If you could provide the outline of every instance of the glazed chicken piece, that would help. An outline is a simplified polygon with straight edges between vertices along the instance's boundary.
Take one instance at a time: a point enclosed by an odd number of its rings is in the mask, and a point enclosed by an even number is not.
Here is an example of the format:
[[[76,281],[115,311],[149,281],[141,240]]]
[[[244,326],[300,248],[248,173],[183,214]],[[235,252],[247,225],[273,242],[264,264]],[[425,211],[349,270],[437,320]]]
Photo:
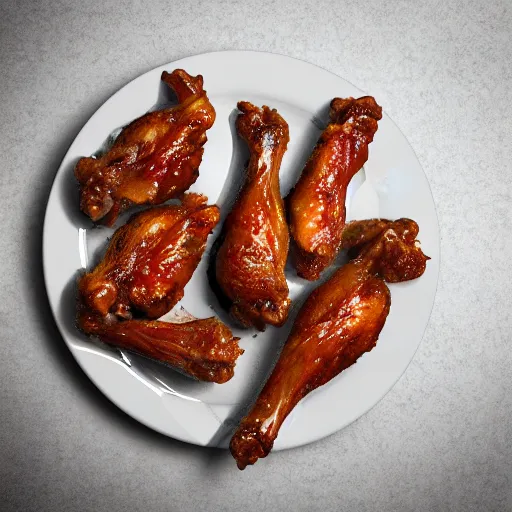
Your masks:
[[[164,315],[183,297],[183,289],[190,279],[204,252],[208,235],[219,221],[219,208],[205,204],[206,197],[186,193],[182,205],[161,206],[133,215],[129,222],[116,231],[102,261],[93,271],[86,274],[79,280],[78,326],[84,333],[97,336],[104,342],[130,350],[173,366],[201,380],[224,382],[233,376],[235,361],[242,352],[228,327],[215,318],[176,324],[151,320]]]
[[[183,70],[177,69],[171,73],[163,72],[162,79],[176,94],[179,104],[174,107],[146,114],[132,122],[123,129],[108,152],[98,158],[90,157],[79,159],[75,169],[75,175],[80,185],[80,209],[95,222],[100,221],[107,225],[112,225],[122,211],[133,205],[151,204],[156,205],[179,196],[196,181],[203,153],[203,146],[207,140],[206,131],[214,124],[215,112],[204,90],[202,76],[192,77]]]
[[[168,312],[183,296],[183,289],[190,279],[202,256],[206,246],[207,237],[219,221],[220,213],[217,205],[206,205],[206,198],[197,194],[185,194],[183,204],[156,207],[133,215],[128,223],[119,228],[112,237],[104,258],[93,271],[84,275],[80,281],[80,293],[89,307],[104,317],[111,313],[126,319],[131,318],[133,312],[143,314],[149,318],[157,318]]]
[[[230,448],[239,468],[243,469],[269,453],[277,436],[282,423],[298,402],[310,392],[329,381],[345,369],[356,362],[359,357],[373,348],[383,327],[390,308],[390,292],[384,281],[395,282],[413,279],[423,274],[428,260],[414,240],[419,229],[413,220],[401,219],[395,222],[383,220],[367,221],[347,225],[342,244],[356,253],[356,257],[336,272],[330,280],[313,291],[300,311],[278,361],[270,377],[249,414],[242,421],[231,441]]]
[[[268,324],[280,326],[286,321],[290,304],[287,284],[284,272],[289,246],[289,237],[279,183],[279,168],[289,140],[288,124],[277,112],[266,106],[259,108],[247,102],[238,102],[238,108],[241,112],[236,121],[237,131],[249,146],[250,156],[245,183],[224,225],[219,248],[215,257],[215,269],[216,279],[222,293],[227,299],[233,317],[245,326],[254,326],[261,330]]]
[[[322,134],[295,187],[287,198],[291,233],[296,245],[296,266],[298,275],[309,280],[317,280],[324,269],[331,265],[339,251],[345,222],[346,211],[345,204],[347,187],[352,178],[362,167],[368,158],[368,146],[372,141],[378,126],[376,122],[382,118],[382,110],[372,97],[368,96],[357,99],[351,98],[346,99],[336,98],[332,100],[330,107],[330,123]]]
[[[168,365],[181,372],[198,380],[217,383],[225,383],[233,377],[236,361],[243,351],[238,345],[238,338],[234,338],[230,329],[218,319],[214,317],[189,321],[181,323],[173,323],[155,320],[120,320],[114,319],[112,324],[96,319],[92,321],[86,310],[79,317],[79,323],[83,331],[87,334],[96,336],[104,342],[130,351]]]

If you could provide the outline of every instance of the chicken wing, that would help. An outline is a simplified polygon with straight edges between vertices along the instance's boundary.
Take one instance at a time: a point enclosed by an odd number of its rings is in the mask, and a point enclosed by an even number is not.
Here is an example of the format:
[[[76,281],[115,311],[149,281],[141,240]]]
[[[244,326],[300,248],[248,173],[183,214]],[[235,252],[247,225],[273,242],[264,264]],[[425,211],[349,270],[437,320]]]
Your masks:
[[[424,272],[427,259],[415,241],[418,228],[416,223],[407,218],[397,221],[365,221],[352,225],[347,225],[343,239],[344,246],[356,252],[357,257],[337,271],[330,280],[313,291],[300,311],[278,361],[270,377],[249,414],[242,421],[231,441],[230,448],[239,468],[243,469],[269,453],[277,436],[282,423],[298,402],[310,392],[329,381],[374,347],[388,314],[390,306],[390,292],[384,281],[396,282],[418,277]]]
[[[103,316],[113,313],[123,318],[130,318],[133,310],[150,318],[157,318],[168,312],[183,296],[183,289],[191,277],[203,254],[208,236],[219,220],[219,207],[204,204],[206,197],[193,194],[186,194],[182,205],[161,206],[133,215],[129,222],[117,230],[111,240],[104,258],[93,271],[84,275],[80,281],[80,293],[89,307]]]
[[[190,279],[204,252],[208,235],[219,221],[218,207],[205,205],[206,198],[193,194],[186,194],[182,205],[163,206],[154,208],[132,216],[129,222],[115,232],[104,258],[94,270],[84,275],[79,281],[78,326],[84,333],[97,336],[103,341],[141,354],[174,366],[199,379],[223,383],[232,376],[236,359],[242,353],[228,328],[215,318],[177,324],[134,318],[141,317],[152,319],[165,315],[183,296],[183,289]]]
[[[357,99],[351,98],[346,99],[336,98],[331,101],[330,122],[322,134],[295,187],[287,198],[291,233],[296,245],[296,265],[298,275],[309,280],[317,280],[321,272],[333,262],[340,248],[346,213],[345,204],[347,187],[353,176],[361,169],[368,157],[368,146],[372,141],[377,128],[377,122],[382,116],[382,110],[372,97],[368,96]]]
[[[223,383],[233,378],[236,360],[244,352],[238,345],[238,338],[234,338],[230,329],[217,318],[198,319],[181,323],[174,323],[152,320],[136,320],[116,321],[112,323],[98,322],[97,318],[91,321],[90,314],[85,309],[79,317],[79,323],[86,334],[94,335],[106,343],[129,350],[167,365],[199,380],[218,383]]]
[[[215,257],[215,274],[222,293],[227,297],[233,317],[246,326],[253,325],[262,331],[267,323],[278,327],[285,322],[290,305],[289,292],[284,272],[289,246],[289,237],[279,183],[279,168],[289,140],[288,124],[277,112],[266,106],[259,108],[247,102],[239,102],[238,107],[241,112],[236,123],[238,133],[248,144],[250,156],[245,183],[232,210],[225,221],[220,246]]]
[[[164,72],[161,79],[176,93],[179,104],[174,107],[149,113],[135,120],[123,129],[108,152],[98,158],[90,157],[79,159],[75,169],[75,175],[80,185],[80,209],[93,220],[112,226],[119,214],[133,204],[161,204],[169,199],[178,197],[196,181],[203,153],[203,146],[207,139],[206,132],[214,123],[215,111],[204,90],[202,76],[192,77],[183,70],[178,69],[170,73]]]

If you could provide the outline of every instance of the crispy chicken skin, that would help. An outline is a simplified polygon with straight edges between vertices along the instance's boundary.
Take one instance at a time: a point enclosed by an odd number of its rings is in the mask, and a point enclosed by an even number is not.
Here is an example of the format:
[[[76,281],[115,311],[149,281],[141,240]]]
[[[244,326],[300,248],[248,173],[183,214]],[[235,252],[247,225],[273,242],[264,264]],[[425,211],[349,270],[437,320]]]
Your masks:
[[[416,223],[408,219],[401,219],[394,222],[383,220],[372,220],[348,224],[344,232],[343,244],[357,256],[337,271],[330,280],[313,291],[300,311],[278,361],[270,377],[249,414],[242,421],[231,441],[230,448],[239,468],[243,469],[269,453],[277,436],[282,423],[298,402],[310,392],[329,381],[345,369],[356,362],[359,357],[374,348],[390,308],[390,292],[384,281],[396,282],[417,278],[424,272],[427,259],[415,241],[418,228]]]
[[[332,100],[330,107],[330,122],[322,134],[297,183],[287,199],[291,233],[296,245],[295,263],[298,275],[309,280],[317,280],[321,272],[333,262],[339,251],[346,213],[345,204],[347,187],[351,179],[361,168],[368,159],[368,146],[372,141],[377,128],[377,122],[382,116],[382,110],[373,97],[367,96],[358,99],[350,98],[346,99],[336,98]]]
[[[259,108],[247,102],[238,102],[238,108],[241,112],[236,121],[237,131],[249,146],[250,156],[245,183],[224,225],[219,249],[216,254],[215,267],[216,280],[222,292],[227,298],[232,316],[245,326],[254,326],[261,330],[268,324],[280,326],[286,321],[290,304],[287,284],[284,272],[289,246],[289,235],[279,183],[279,168],[289,140],[288,124],[277,112],[266,106]]]
[[[132,122],[122,130],[109,151],[102,156],[81,158],[75,168],[75,175],[80,185],[80,206],[82,211],[94,221],[112,225],[122,211],[134,204],[161,204],[169,199],[178,197],[196,181],[203,153],[203,146],[207,139],[206,132],[214,123],[215,111],[204,90],[202,76],[192,77],[183,70],[177,69],[171,73],[163,72],[162,79],[176,94],[179,104],[174,107],[146,114]]]
[[[223,383],[233,376],[235,359],[242,353],[229,329],[215,318],[176,324],[149,320],[165,315],[183,296],[183,290],[197,266],[204,252],[208,235],[219,221],[219,207],[206,205],[204,196],[186,194],[182,205],[161,206],[133,215],[129,222],[115,232],[103,259],[93,271],[82,276],[78,284],[78,326],[84,333],[97,336],[103,341],[141,354],[174,366],[199,379]]]

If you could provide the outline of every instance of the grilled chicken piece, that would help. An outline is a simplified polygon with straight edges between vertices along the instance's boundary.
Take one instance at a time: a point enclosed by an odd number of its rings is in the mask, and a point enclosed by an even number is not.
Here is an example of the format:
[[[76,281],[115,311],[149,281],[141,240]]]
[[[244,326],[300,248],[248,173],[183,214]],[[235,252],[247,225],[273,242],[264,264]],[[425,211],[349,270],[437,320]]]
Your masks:
[[[416,223],[408,219],[401,219],[394,222],[383,220],[363,221],[347,225],[343,239],[343,245],[356,253],[356,257],[336,272],[330,280],[313,291],[300,311],[278,361],[270,377],[249,414],[242,421],[231,441],[230,448],[239,468],[243,469],[269,453],[277,436],[282,423],[298,402],[310,392],[329,381],[345,369],[356,362],[359,357],[373,348],[383,327],[390,308],[390,292],[384,281],[397,282],[416,278],[423,274],[428,260],[414,240],[419,230]]]
[[[238,108],[241,112],[236,121],[237,131],[249,146],[250,156],[245,183],[224,225],[220,245],[214,260],[216,279],[222,293],[227,299],[232,315],[243,325],[256,327],[262,331],[266,324],[281,326],[286,320],[290,306],[289,291],[284,272],[289,246],[289,237],[279,183],[279,168],[289,140],[288,124],[277,112],[266,106],[259,108],[247,102],[238,102]]]
[[[178,69],[170,73],[164,72],[161,79],[176,93],[179,104],[174,107],[148,113],[135,120],[123,129],[108,152],[98,158],[90,157],[79,159],[75,169],[75,175],[80,184],[80,206],[82,211],[94,221],[112,225],[122,211],[133,205],[149,204],[156,205],[180,196],[196,181],[203,153],[203,146],[207,139],[206,132],[214,123],[215,111],[204,90],[202,76],[192,77],[183,70]]]
[[[219,221],[219,207],[206,205],[204,196],[185,194],[183,205],[161,206],[133,215],[129,222],[115,232],[104,258],[94,270],[84,275],[79,281],[78,326],[84,333],[97,336],[104,342],[128,349],[167,364],[172,365],[201,380],[224,382],[233,376],[235,360],[242,352],[228,327],[215,318],[175,324],[151,320],[164,315],[183,297],[183,290],[197,266],[204,252],[208,235]]]
[[[368,96],[357,99],[351,98],[346,99],[336,98],[331,101],[330,122],[322,134],[295,187],[287,198],[291,233],[296,245],[296,266],[298,275],[309,280],[317,280],[324,269],[331,265],[339,251],[346,214],[345,204],[347,187],[353,176],[361,169],[368,157],[368,146],[372,141],[377,128],[377,122],[382,116],[382,110],[372,97]]]

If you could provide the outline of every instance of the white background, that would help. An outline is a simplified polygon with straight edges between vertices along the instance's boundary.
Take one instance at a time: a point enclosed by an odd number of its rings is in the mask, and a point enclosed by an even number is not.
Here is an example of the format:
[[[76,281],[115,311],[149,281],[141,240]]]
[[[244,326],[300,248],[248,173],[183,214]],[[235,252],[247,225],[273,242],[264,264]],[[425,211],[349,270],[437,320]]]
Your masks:
[[[512,510],[512,375],[510,298],[510,271],[512,203],[511,145],[512,19],[510,2],[459,2],[305,2],[146,2],[4,2],[0,3],[0,213],[0,263],[0,486],[3,510],[355,510]],[[99,393],[80,370],[56,330],[46,300],[40,261],[42,219],[52,180],[68,146],[92,113],[117,89],[144,71],[188,55],[223,49],[251,49],[272,51],[308,60],[352,81],[356,86],[374,95],[409,139],[431,183],[441,229],[441,274],[433,315],[415,359],[393,390],[369,413],[342,431],[313,445],[274,454],[243,473],[237,470],[229,453],[182,444],[155,433],[128,418]]]

